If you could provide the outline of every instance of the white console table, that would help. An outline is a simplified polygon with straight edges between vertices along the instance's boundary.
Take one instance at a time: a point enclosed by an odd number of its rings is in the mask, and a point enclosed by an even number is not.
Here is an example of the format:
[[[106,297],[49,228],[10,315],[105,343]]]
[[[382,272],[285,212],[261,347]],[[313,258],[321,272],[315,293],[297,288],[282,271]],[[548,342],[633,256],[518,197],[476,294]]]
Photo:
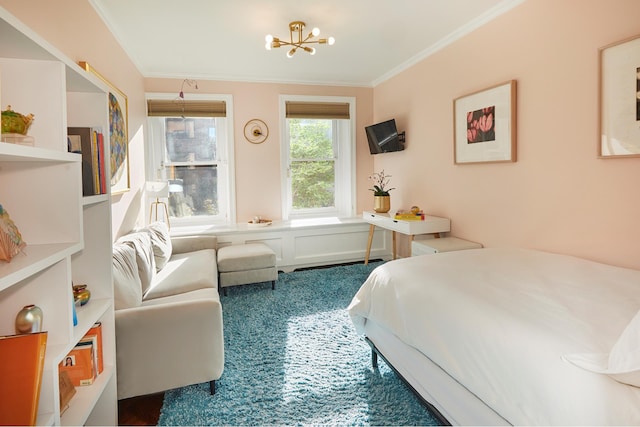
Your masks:
[[[366,254],[364,263],[368,264],[369,257],[375,228],[377,226],[392,231],[392,247],[393,259],[396,259],[396,231],[409,236],[412,242],[414,235],[423,234],[433,234],[439,238],[439,233],[450,232],[450,220],[447,218],[436,217],[427,215],[424,220],[419,221],[394,219],[393,215],[386,213],[380,213],[365,211],[363,213],[363,219],[370,224]]]

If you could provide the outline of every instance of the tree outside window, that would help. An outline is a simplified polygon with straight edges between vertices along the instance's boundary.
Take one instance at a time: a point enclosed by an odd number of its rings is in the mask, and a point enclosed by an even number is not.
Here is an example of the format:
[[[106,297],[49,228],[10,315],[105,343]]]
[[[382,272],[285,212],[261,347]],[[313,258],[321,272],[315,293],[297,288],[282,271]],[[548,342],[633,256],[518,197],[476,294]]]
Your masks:
[[[297,119],[288,119],[290,142],[290,165],[292,200],[292,209],[309,209],[335,207],[335,156],[333,138],[333,120]]]

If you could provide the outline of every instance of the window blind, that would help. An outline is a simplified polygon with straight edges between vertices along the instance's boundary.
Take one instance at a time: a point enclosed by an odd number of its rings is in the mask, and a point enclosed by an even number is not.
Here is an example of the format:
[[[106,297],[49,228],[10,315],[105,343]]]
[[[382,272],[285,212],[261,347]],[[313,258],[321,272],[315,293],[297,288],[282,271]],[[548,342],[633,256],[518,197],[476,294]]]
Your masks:
[[[147,103],[148,116],[158,116],[211,117],[226,117],[226,101],[196,100],[171,100],[149,99]]]
[[[350,119],[349,108],[349,103],[310,102],[286,101],[285,105],[286,111],[286,118],[300,118],[323,119]]]

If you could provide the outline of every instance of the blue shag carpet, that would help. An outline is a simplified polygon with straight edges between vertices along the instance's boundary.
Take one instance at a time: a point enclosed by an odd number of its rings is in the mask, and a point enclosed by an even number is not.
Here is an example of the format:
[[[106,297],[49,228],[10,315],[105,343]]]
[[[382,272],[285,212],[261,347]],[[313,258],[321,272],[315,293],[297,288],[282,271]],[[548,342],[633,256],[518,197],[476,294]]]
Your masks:
[[[265,425],[437,425],[438,421],[419,401],[386,364],[380,359],[378,369],[372,369],[370,347],[355,331],[346,309],[359,287],[380,261],[367,265],[359,264],[281,273],[273,292],[270,282],[229,288],[227,296],[222,296],[225,344],[225,367],[223,375],[216,383],[216,395],[210,395],[208,382],[166,391],[158,425],[235,425],[242,426]]]

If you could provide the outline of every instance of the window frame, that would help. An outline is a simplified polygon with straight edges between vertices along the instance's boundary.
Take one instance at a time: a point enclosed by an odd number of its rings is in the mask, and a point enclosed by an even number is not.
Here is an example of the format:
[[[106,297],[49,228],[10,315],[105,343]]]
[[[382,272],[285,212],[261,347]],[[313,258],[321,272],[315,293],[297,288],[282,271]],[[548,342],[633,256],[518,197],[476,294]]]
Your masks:
[[[280,143],[281,161],[281,182],[282,220],[310,218],[337,217],[351,217],[355,215],[356,195],[355,179],[356,167],[356,119],[356,97],[330,96],[280,95],[279,100],[280,106],[279,110],[280,116],[281,139]],[[293,210],[292,205],[291,180],[289,172],[291,164],[289,128],[286,115],[286,105],[287,101],[327,103],[347,103],[349,107],[349,119],[336,120],[338,127],[332,131],[339,137],[333,141],[336,146],[335,171],[335,201],[336,206],[332,208],[305,209]]]
[[[234,144],[233,99],[232,95],[220,94],[188,94],[190,100],[224,101],[226,105],[226,116],[214,118],[224,120],[223,130],[217,136],[217,159],[213,162],[193,162],[194,166],[216,164],[219,182],[218,192],[220,211],[218,215],[200,215],[189,217],[171,217],[172,227],[207,225],[230,225],[235,224],[236,212]],[[145,145],[146,171],[146,181],[168,180],[164,164],[165,134],[158,138],[154,136],[156,126],[152,126],[151,119],[162,119],[176,116],[161,116],[151,117],[147,116],[146,124],[148,137]],[[178,96],[173,93],[145,93],[145,104],[149,99],[168,100],[175,100]],[[188,166],[190,162],[173,162],[174,166]],[[220,194],[224,194],[224,198],[220,199]],[[225,137],[220,137],[221,133]]]

